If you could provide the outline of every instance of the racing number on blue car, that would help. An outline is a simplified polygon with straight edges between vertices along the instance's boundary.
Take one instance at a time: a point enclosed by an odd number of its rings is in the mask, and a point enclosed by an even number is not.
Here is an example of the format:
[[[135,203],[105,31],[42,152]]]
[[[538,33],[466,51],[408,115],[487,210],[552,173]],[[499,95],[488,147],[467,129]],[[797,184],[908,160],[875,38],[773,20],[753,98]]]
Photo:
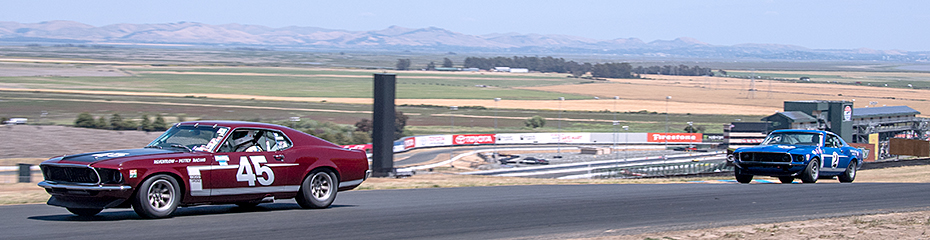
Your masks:
[[[835,150],[832,155],[832,161],[831,168],[837,168],[839,164],[839,156],[837,152]]]
[[[258,181],[262,185],[271,185],[274,181],[274,173],[270,167],[266,166],[261,166],[261,164],[267,162],[264,156],[240,156],[239,166],[236,175],[237,181],[244,181],[249,183],[249,186],[255,186],[255,182]]]

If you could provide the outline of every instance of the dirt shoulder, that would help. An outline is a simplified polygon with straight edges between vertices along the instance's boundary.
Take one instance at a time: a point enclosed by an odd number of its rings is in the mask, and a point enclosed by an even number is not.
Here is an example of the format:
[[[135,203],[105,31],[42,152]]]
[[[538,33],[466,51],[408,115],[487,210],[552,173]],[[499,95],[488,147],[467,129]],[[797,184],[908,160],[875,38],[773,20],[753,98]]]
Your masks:
[[[930,239],[930,211],[916,211],[914,212],[900,212],[855,216],[798,221],[748,225],[703,229],[639,234],[633,235],[612,235],[610,231],[605,232],[603,237],[589,238],[585,239],[627,239],[631,240],[654,239],[765,239],[781,240],[786,239]]]

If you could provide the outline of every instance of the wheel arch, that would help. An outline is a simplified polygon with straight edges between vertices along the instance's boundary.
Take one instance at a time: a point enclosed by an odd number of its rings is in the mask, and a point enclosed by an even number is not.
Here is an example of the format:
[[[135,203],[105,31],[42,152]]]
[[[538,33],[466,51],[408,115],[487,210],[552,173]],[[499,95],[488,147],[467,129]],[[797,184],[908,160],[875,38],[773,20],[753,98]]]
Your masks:
[[[860,169],[862,165],[863,161],[860,160],[856,158],[852,158],[849,162],[848,164],[856,164],[856,170]],[[847,166],[848,168],[848,165]]]
[[[334,167],[326,165],[320,165],[322,166],[317,166],[309,169],[309,170],[304,173],[303,178],[301,178],[301,180],[311,176],[309,175],[315,171],[325,169],[330,171],[334,174],[336,178],[335,180],[337,184],[338,184],[341,178],[339,171]]]
[[[818,156],[812,156],[808,162],[809,165],[811,163],[809,162],[818,161],[818,165],[822,167],[823,163],[821,160],[822,159]]]
[[[174,172],[168,171],[154,171],[156,172],[147,173],[145,177],[140,178],[139,184],[137,184],[133,192],[134,197],[140,190],[142,183],[157,175],[166,175],[176,180],[178,184],[179,190],[181,191],[179,203],[183,204],[189,194],[187,190],[188,186],[185,184],[187,184],[179,174]]]

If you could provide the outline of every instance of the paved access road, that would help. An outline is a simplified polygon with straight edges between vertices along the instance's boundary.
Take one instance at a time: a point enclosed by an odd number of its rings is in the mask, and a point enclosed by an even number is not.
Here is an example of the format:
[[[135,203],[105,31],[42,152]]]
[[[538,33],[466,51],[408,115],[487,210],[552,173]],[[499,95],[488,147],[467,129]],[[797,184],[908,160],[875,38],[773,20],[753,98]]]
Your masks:
[[[129,209],[106,210],[95,218],[82,218],[71,215],[64,209],[39,204],[31,205],[0,206],[0,239],[17,239],[140,239],[306,239],[311,238],[342,239],[478,239],[524,237],[558,238],[603,236],[611,234],[712,227],[724,225],[760,223],[879,212],[930,209],[930,184],[855,183],[851,184],[829,183],[808,184],[705,184],[609,185],[514,186],[429,189],[357,191],[339,193],[333,208],[318,210],[301,210],[292,200],[260,205],[257,210],[245,210],[230,205],[181,208],[177,216],[168,219],[142,220]]]

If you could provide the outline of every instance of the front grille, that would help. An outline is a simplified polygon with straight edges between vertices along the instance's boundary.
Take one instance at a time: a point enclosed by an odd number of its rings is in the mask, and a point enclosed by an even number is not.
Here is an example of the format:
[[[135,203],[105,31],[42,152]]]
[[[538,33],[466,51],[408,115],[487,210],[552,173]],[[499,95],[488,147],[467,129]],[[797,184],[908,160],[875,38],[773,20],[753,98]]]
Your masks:
[[[791,155],[784,153],[766,153],[746,152],[742,152],[744,153],[739,153],[739,157],[740,161],[751,162],[791,162],[792,160]]]
[[[49,181],[79,183],[88,183],[95,184],[100,182],[97,174],[92,168],[86,167],[70,167],[54,166],[42,165],[41,168],[44,176],[47,181]]]

